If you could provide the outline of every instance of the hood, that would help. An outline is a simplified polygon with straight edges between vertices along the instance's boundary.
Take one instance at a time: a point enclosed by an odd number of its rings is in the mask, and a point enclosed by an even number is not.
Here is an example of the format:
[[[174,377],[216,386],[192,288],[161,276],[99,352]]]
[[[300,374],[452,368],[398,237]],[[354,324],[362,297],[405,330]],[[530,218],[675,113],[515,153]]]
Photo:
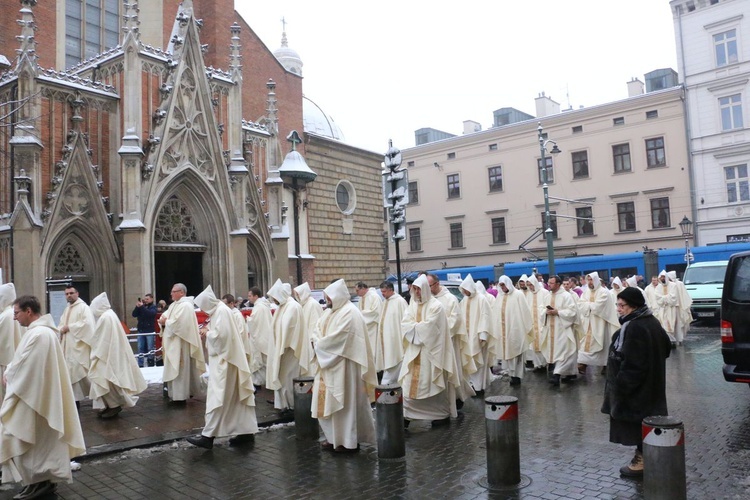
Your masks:
[[[16,299],[16,294],[15,287],[13,283],[7,283],[0,286],[0,310],[3,310],[12,304]]]
[[[632,287],[638,287],[637,278],[638,277],[632,276],[628,278],[627,277],[626,282],[627,286]]]
[[[589,276],[590,277],[591,277],[593,282],[594,288],[594,290],[598,290],[601,286],[601,280],[598,274],[598,272],[593,272],[591,273],[590,273],[585,276],[588,281]],[[585,287],[588,287],[587,283]]]
[[[215,313],[218,305],[221,301],[216,297],[212,289],[211,285],[208,285],[206,289],[199,294],[194,300],[194,304],[196,305],[203,311],[210,316]]]
[[[97,296],[92,300],[90,305],[90,309],[97,321],[106,311],[111,309],[111,306],[106,294],[106,291]]]
[[[311,290],[308,283],[306,282],[294,288],[294,291],[298,300],[300,304],[304,304],[311,295]]]
[[[662,270],[659,274],[659,277],[664,276],[665,278],[665,283],[668,283],[672,281],[670,276],[669,275],[666,270]],[[661,281],[660,279],[659,281]]]
[[[519,282],[524,282],[528,281],[529,278],[528,277],[526,274],[522,274],[518,281]]]
[[[419,300],[413,295],[410,299],[423,304],[429,301],[432,296],[429,285],[426,275],[421,275],[413,282],[412,286],[420,289],[421,293],[421,297]],[[470,276],[466,279],[471,279]]]
[[[462,282],[460,286],[461,289],[465,290],[473,297],[477,292],[476,284],[472,277],[470,273]]]
[[[667,274],[671,281],[676,282],[677,280],[677,276],[676,271],[669,271]]]
[[[483,282],[481,281],[476,281],[475,283],[477,294],[482,295],[489,295],[489,294]]]
[[[537,293],[542,287],[535,275],[532,274],[532,275],[528,277],[527,282],[527,288],[530,284],[533,288],[533,293]]]
[[[513,285],[512,281],[508,276],[504,275],[502,275],[498,280],[498,285],[499,285],[501,283],[505,285],[508,290],[507,294],[509,295],[517,291]],[[498,286],[499,287],[498,288],[502,293],[502,289]]]
[[[289,299],[291,292],[291,288],[288,284],[286,288],[285,285],[280,279],[277,279],[273,286],[268,291],[266,295],[271,298],[277,301],[281,305],[285,303]]]
[[[619,277],[615,277],[613,281],[612,282],[612,287],[614,290],[616,286],[618,289],[619,290],[617,291],[622,290],[623,286],[622,282]]]
[[[346,303],[350,301],[350,294],[347,285],[343,279],[339,279],[332,283],[324,289],[324,294],[331,302],[331,310],[334,311],[339,309],[345,305]]]

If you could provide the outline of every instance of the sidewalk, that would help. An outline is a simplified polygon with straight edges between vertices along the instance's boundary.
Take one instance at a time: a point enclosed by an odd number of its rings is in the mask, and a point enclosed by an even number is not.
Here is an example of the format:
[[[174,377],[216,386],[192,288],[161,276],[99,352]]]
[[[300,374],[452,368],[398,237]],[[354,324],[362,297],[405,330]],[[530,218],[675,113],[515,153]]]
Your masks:
[[[151,368],[143,372],[149,383],[148,389],[141,396],[135,408],[124,409],[117,417],[106,420],[99,418],[90,400],[83,401],[80,406],[79,415],[87,450],[86,455],[76,458],[76,461],[86,460],[106,454],[171,442],[198,433],[204,424],[205,408],[205,395],[188,400],[185,404],[174,404],[164,397],[160,370]],[[255,393],[256,403],[256,414],[259,426],[265,427],[294,420],[286,415],[283,419],[268,401],[273,399],[273,392],[264,388]]]

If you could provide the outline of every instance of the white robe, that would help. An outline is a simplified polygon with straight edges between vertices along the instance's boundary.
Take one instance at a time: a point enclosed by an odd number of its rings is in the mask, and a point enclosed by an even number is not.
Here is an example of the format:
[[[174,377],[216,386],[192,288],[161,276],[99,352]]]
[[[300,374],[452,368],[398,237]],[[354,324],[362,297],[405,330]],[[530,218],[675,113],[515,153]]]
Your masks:
[[[30,324],[17,349],[5,375],[7,380],[6,394],[0,409],[0,463],[2,467],[2,482],[21,482],[26,485],[49,480],[55,482],[72,481],[70,459],[85,453],[85,445],[68,371],[52,317],[46,314]],[[42,378],[39,371],[39,366],[47,367]]]
[[[468,334],[464,325],[462,310],[458,300],[446,287],[440,286],[440,291],[433,296],[441,303],[446,313],[451,340],[458,369],[459,384],[456,389],[456,395],[459,400],[465,401],[476,394],[470,383],[470,377],[478,370],[470,351]]]
[[[509,278],[505,287],[510,291],[506,294],[501,289],[493,304],[492,311],[493,327],[495,331],[493,335],[493,344],[490,349],[495,357],[502,360],[505,368],[509,369],[511,377],[523,378],[525,359],[525,355],[528,349],[529,340],[532,330],[531,316],[528,304],[524,296],[513,287]]]
[[[246,323],[254,360],[250,367],[253,369],[253,384],[259,386],[265,385],[266,381],[266,377],[267,357],[270,349],[273,344],[273,318],[269,301],[262,296],[254,304],[251,315],[247,318]]]
[[[306,282],[294,289],[298,298],[298,301],[302,309],[302,333],[307,344],[310,345],[310,339],[319,319],[323,312],[321,305],[311,296],[309,286]],[[313,361],[314,353],[311,348],[308,352],[310,358],[306,363],[302,363],[307,366],[306,370],[300,374],[303,376],[314,376],[317,370],[317,366]]]
[[[363,297],[361,296],[358,304],[359,310],[363,317],[367,326],[370,348],[373,353],[376,352],[376,345],[378,333],[378,323],[380,318],[382,307],[382,301],[375,288],[370,287]]]
[[[7,283],[0,286],[0,378],[4,373],[6,368],[12,360],[16,349],[20,342],[22,334],[25,329],[16,321],[14,317],[12,304],[16,297],[15,288],[13,283]],[[0,402],[4,396],[5,390],[5,386],[0,383]]]
[[[312,337],[315,344],[315,353],[320,369],[316,375],[313,390],[311,413],[319,422],[327,441],[335,448],[341,446],[350,449],[356,449],[359,443],[372,443],[376,440],[374,422],[370,405],[374,398],[374,387],[377,383],[373,357],[369,347],[367,328],[363,318],[357,309],[349,300],[347,287],[343,280],[338,280],[325,289],[325,294],[331,299],[332,307],[324,312],[317,324]]]
[[[94,334],[95,320],[87,304],[79,298],[72,304],[68,304],[63,313],[59,327],[67,326],[69,330],[61,339],[63,350],[67,364],[76,401],[84,400],[90,392],[90,384],[87,377],[90,365],[90,352]]]
[[[110,306],[104,293],[92,300],[91,307],[94,316],[98,318],[95,328],[95,333],[91,351],[91,364],[89,372],[89,379],[91,383],[90,398],[93,402],[92,406],[94,410],[108,408],[123,407],[127,408],[135,406],[139,394],[146,390],[147,384],[139,368],[119,319]]]
[[[529,292],[526,296],[530,311],[532,322],[532,329],[529,348],[529,355],[535,368],[542,368],[546,367],[547,363],[545,356],[541,353],[541,331],[544,324],[539,314],[539,307],[544,303],[548,303],[549,291],[542,287],[538,282],[534,276],[528,279],[533,282],[534,287],[534,291],[529,290]]]
[[[598,285],[594,290],[587,287],[578,302],[581,324],[582,336],[579,343],[578,356],[578,363],[595,366],[607,366],[609,347],[613,333],[620,327],[616,310],[615,300],[608,290]]]
[[[163,354],[164,364],[163,379],[167,384],[170,398],[174,401],[183,401],[189,398],[204,393],[200,381],[200,377],[205,371],[205,360],[192,297],[185,296],[170,305],[163,315],[167,318],[160,334],[163,338]]]
[[[675,334],[675,330],[678,314],[678,291],[675,284],[667,279],[665,284],[660,283],[657,287],[655,296],[657,308],[654,312],[654,316],[659,320],[662,326],[673,342],[676,342]]]
[[[382,385],[396,384],[404,352],[403,337],[401,330],[401,321],[408,305],[404,298],[394,292],[389,298],[384,301],[378,325],[378,335],[376,341],[376,349],[374,353],[376,371],[383,371]]]
[[[490,368],[494,361],[490,359],[489,347],[492,342],[490,337],[494,334],[492,327],[491,306],[486,293],[479,293],[475,282],[468,276],[461,285],[461,289],[466,290],[471,296],[465,296],[460,303],[469,345],[469,350],[477,370],[470,375],[470,383],[475,391],[484,391],[489,385],[491,380]]]
[[[673,282],[677,288],[678,304],[678,310],[675,328],[675,338],[678,343],[682,343],[690,328],[691,323],[693,320],[691,309],[692,303],[692,299],[688,293],[684,284],[682,281],[675,279]]]
[[[239,328],[239,321],[228,306],[216,298],[210,286],[195,298],[196,304],[211,317],[206,335],[206,345],[209,356],[209,376],[204,429],[201,434],[208,437],[222,437],[257,433],[258,429],[255,407],[254,388],[252,382],[252,377],[244,347],[243,332]]]
[[[543,325],[542,332],[541,351],[545,356],[548,363],[555,363],[554,374],[566,376],[577,374],[577,351],[578,343],[574,327],[579,320],[577,306],[570,294],[561,287],[556,293],[550,293],[546,300],[539,307],[538,314]],[[558,315],[549,315],[545,313],[547,304],[558,310]]]

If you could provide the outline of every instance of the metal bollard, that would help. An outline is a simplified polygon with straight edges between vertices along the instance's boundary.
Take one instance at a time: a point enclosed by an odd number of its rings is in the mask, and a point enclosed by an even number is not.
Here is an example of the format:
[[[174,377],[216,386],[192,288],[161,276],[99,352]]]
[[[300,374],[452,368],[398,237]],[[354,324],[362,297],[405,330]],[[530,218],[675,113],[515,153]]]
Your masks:
[[[684,425],[681,420],[668,416],[652,416],[644,419],[642,423],[644,470],[644,497],[650,500],[683,500],[687,498],[686,491],[686,482]]]
[[[518,414],[518,398],[509,396],[493,396],[485,398],[486,438],[487,460],[487,481],[490,487],[495,486],[509,486],[518,485],[521,481],[519,443]]]
[[[375,391],[376,399],[376,429],[378,453],[378,459],[393,459],[405,457],[405,445],[402,389],[398,384],[389,385],[377,386]]]
[[[312,397],[314,378],[312,377],[293,378],[294,394],[294,417],[296,438],[299,440],[317,440],[319,437],[319,429],[318,420],[312,417],[311,412]]]

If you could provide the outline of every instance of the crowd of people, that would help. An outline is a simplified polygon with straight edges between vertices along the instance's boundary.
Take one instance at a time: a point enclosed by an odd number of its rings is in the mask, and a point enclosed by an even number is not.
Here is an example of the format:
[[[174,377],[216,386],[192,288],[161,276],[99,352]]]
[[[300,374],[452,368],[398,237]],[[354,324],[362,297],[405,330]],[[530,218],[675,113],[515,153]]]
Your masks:
[[[262,386],[274,391],[274,408],[283,413],[294,412],[294,377],[314,377],[311,411],[324,433],[323,449],[338,453],[356,453],[361,443],[374,443],[375,430],[371,408],[376,384],[402,386],[405,427],[415,420],[429,421],[433,427],[449,425],[467,399],[485,393],[494,374],[503,373],[511,386],[521,385],[526,370],[547,371],[551,387],[556,388],[582,375],[607,374],[607,389],[603,411],[612,417],[611,441],[638,447],[635,458],[621,470],[623,475],[642,475],[642,458],[636,429],[644,415],[665,414],[664,363],[671,347],[681,344],[690,325],[690,300],[681,282],[664,270],[643,291],[635,277],[612,279],[609,289],[595,271],[579,278],[523,276],[515,283],[506,275],[488,286],[467,276],[460,285],[461,301],[432,274],[422,273],[411,283],[407,302],[387,280],[376,289],[361,281],[355,284],[356,304],[344,279],[325,287],[323,308],[312,296],[308,282],[295,287],[278,279],[267,292],[252,287],[244,304],[228,293],[218,298],[210,286],[193,299],[179,282],[172,287],[170,307],[159,310],[151,293],[139,298],[132,314],[137,320],[139,356],[134,355],[105,293],[86,304],[73,286],[65,290],[67,305],[57,326],[50,315],[42,315],[39,301],[30,295],[17,298],[12,284],[0,285],[0,369],[3,373],[3,403],[0,412],[0,461],[3,481],[23,482],[24,488],[15,498],[38,498],[54,491],[56,482],[71,480],[69,460],[85,451],[77,408],[86,397],[102,419],[115,418],[123,409],[134,406],[147,385],[139,367],[154,364],[156,334],[162,342],[163,378],[170,403],[177,405],[206,392],[205,425],[200,435],[187,438],[192,445],[210,449],[216,437],[230,437],[232,447],[253,441],[258,426],[255,411],[255,391]],[[195,313],[198,308],[209,318],[199,326]],[[205,371],[208,375],[207,390],[200,382]],[[46,376],[34,373],[43,362]],[[240,308],[253,308],[244,316]]]

